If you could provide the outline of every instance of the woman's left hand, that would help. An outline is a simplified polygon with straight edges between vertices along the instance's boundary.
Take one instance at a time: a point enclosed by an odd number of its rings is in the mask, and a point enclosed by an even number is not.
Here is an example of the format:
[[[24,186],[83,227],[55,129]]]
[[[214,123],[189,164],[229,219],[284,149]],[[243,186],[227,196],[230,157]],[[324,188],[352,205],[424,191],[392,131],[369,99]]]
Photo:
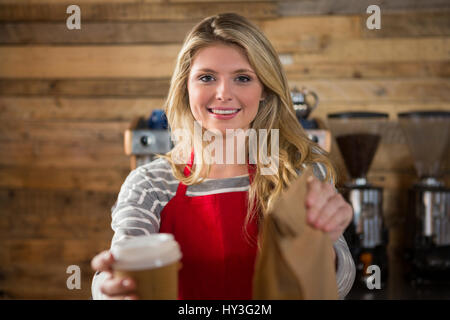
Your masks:
[[[346,202],[342,195],[336,192],[330,183],[323,182],[312,176],[308,181],[308,188],[305,200],[306,207],[307,223],[314,228],[326,232],[329,236],[333,243],[341,236],[351,221],[353,216],[353,210],[350,204]]]

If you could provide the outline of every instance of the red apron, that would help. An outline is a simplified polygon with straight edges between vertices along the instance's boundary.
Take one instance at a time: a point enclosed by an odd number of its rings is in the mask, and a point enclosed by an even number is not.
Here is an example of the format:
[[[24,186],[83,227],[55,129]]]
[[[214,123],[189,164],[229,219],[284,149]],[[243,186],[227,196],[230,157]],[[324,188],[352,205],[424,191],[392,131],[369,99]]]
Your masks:
[[[179,299],[252,299],[252,281],[256,256],[258,227],[255,218],[249,223],[247,229],[249,237],[245,236],[243,228],[248,204],[248,191],[232,192],[201,196],[190,197],[186,196],[187,186],[180,182],[176,194],[166,205],[161,213],[160,233],[172,233],[180,246],[182,254],[182,267],[179,273]],[[184,170],[184,175],[188,176],[192,166],[194,154],[192,153],[190,161]],[[254,171],[254,166],[248,164],[250,184]]]

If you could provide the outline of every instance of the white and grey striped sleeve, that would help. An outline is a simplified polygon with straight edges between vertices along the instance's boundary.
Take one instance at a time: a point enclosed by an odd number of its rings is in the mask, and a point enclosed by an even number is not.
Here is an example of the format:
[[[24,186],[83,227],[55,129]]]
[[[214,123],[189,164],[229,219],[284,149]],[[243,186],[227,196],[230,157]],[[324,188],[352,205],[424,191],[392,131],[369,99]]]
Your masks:
[[[120,242],[133,237],[155,233],[159,232],[160,218],[160,213],[167,202],[160,200],[154,186],[152,185],[150,177],[146,173],[143,168],[137,168],[130,173],[123,184],[119,193],[117,201],[112,211],[112,218],[111,227],[114,231],[114,235],[112,240],[111,249]]]
[[[334,251],[335,249],[337,263],[336,276],[338,291],[339,299],[344,299],[351,289],[355,280],[356,270],[353,258],[345,239],[342,234],[339,239],[333,243]],[[316,163],[313,168],[313,172],[317,178],[323,181],[326,177],[326,169],[324,165],[320,163]],[[334,185],[334,181],[330,181]],[[336,189],[335,187],[335,191],[338,192]]]
[[[111,226],[114,232],[111,244],[111,249],[119,243],[126,240],[137,236],[148,235],[159,232],[161,218],[160,216],[161,212],[170,199],[175,195],[178,182],[171,173],[170,167],[167,166],[161,158],[151,163],[137,168],[130,172],[122,185],[116,202],[112,209],[112,219]],[[92,295],[93,299],[103,299],[99,287],[106,277],[104,273],[95,273],[92,285]]]
[[[351,289],[355,280],[356,270],[353,258],[343,235],[341,235],[339,239],[334,242],[333,246],[336,254],[337,266],[336,275],[339,299],[344,299]]]

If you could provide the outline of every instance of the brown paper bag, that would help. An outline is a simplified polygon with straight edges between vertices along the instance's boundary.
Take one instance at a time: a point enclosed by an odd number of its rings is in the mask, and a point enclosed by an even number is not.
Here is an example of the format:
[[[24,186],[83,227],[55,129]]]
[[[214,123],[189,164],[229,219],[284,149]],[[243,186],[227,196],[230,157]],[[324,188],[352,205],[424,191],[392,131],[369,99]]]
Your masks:
[[[261,249],[257,256],[253,284],[253,299],[338,299],[335,266],[333,259],[333,248],[331,240],[326,234],[307,225],[306,220],[306,212],[304,201],[307,189],[307,179],[312,173],[312,169],[308,168],[300,177],[293,181],[290,187],[280,196],[273,209],[264,220]]]

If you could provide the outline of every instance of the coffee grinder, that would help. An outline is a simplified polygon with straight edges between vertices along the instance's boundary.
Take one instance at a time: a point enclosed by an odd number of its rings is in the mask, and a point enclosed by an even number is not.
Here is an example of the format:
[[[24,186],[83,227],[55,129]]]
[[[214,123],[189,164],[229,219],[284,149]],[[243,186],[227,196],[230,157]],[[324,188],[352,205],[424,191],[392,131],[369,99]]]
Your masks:
[[[335,138],[349,174],[350,179],[346,181],[342,189],[342,193],[353,208],[354,212],[353,219],[345,231],[344,235],[355,262],[356,269],[356,277],[355,286],[366,286],[366,280],[372,274],[367,271],[368,266],[375,265],[380,268],[382,288],[386,282],[388,270],[387,265],[387,254],[388,232],[385,226],[382,213],[383,189],[372,185],[367,179],[367,174],[380,142],[383,125],[388,121],[388,114],[371,112],[345,112],[328,114],[328,121],[331,131]]]
[[[413,284],[450,284],[450,190],[441,179],[441,169],[443,160],[449,157],[450,111],[417,111],[413,112],[398,113],[398,118],[409,147],[419,179],[409,191],[409,202],[406,227],[410,227],[407,248],[407,259],[410,269],[408,275]]]
[[[124,147],[126,155],[130,156],[130,165],[132,170],[142,165],[149,163],[155,159],[156,154],[164,154],[168,152],[173,148],[173,144],[165,113],[160,109],[154,109],[149,118],[139,117],[134,119],[124,134]]]

